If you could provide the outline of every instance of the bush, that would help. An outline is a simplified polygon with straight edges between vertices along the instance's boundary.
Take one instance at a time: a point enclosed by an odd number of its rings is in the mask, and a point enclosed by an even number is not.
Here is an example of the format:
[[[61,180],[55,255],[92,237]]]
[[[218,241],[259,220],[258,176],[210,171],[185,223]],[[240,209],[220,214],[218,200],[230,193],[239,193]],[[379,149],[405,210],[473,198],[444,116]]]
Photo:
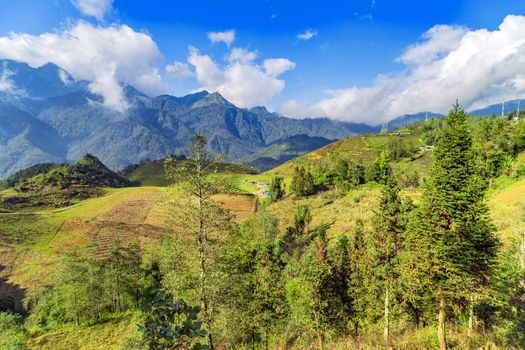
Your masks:
[[[285,194],[284,182],[284,178],[282,177],[273,177],[270,186],[269,191],[270,195],[270,199],[272,202],[276,202],[283,198]]]
[[[388,143],[386,144],[385,153],[386,158],[390,161],[398,161],[405,158],[411,158],[414,153],[414,147],[412,143],[396,136],[395,138],[390,139]]]
[[[306,171],[303,167],[296,167],[293,176],[291,186],[291,190],[295,195],[297,197],[303,197],[315,194],[315,188],[313,176],[310,171]]]
[[[5,350],[22,350],[27,349],[26,344],[27,336],[26,331],[23,325],[23,320],[21,316],[16,314],[4,312],[0,312],[0,349]]]

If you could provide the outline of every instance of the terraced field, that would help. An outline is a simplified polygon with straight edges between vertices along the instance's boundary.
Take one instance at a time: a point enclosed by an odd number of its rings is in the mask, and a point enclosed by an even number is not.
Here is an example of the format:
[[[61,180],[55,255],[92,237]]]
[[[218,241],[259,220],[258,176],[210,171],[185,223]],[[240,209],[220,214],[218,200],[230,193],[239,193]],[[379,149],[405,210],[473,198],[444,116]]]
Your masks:
[[[1,225],[0,236],[0,308],[2,299],[10,299],[5,302],[14,303],[18,309],[24,296],[24,290],[37,282],[45,281],[48,271],[64,252],[74,251],[94,241],[102,258],[111,248],[114,238],[129,239],[137,238],[141,243],[149,243],[168,231],[163,225],[163,219],[157,215],[155,210],[158,206],[165,192],[160,188],[140,187],[142,188],[108,189],[104,197],[93,198],[69,207],[55,210],[46,210],[30,214],[0,214]]]
[[[165,198],[177,195],[163,187],[136,187],[119,189],[106,189],[104,196],[86,200],[66,208],[45,210],[36,213],[0,214],[2,222],[0,233],[0,296],[10,299],[5,302],[14,303],[19,308],[24,295],[24,290],[32,285],[36,281],[43,282],[46,278],[46,269],[51,268],[62,253],[76,250],[93,242],[97,248],[97,256],[101,258],[107,256],[115,239],[127,240],[136,239],[144,245],[157,241],[164,235],[169,234],[170,230],[165,224],[166,216]],[[237,222],[247,219],[257,210],[258,200],[254,194],[217,194],[214,199],[222,206],[231,211]],[[0,298],[0,309],[3,300]]]

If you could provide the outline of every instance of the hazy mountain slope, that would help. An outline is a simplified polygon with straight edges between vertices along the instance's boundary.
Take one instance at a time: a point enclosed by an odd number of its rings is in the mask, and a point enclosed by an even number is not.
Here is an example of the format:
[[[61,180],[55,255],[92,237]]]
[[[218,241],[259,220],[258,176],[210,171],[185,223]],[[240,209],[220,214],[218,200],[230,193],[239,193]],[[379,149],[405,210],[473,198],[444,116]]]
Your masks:
[[[289,160],[322,147],[335,141],[321,137],[313,137],[303,134],[299,134],[275,141],[266,147],[254,153],[238,160],[241,162],[260,171],[265,171],[273,168]]]
[[[0,168],[0,177],[37,163],[48,162],[75,162],[87,153],[93,154],[112,169],[118,169],[145,159],[159,159],[175,153],[182,153],[186,151],[194,133],[202,133],[208,135],[210,148],[213,152],[225,154],[227,161],[234,161],[267,147],[275,141],[299,134],[334,139],[375,130],[376,128],[359,124],[332,121],[324,118],[302,120],[286,118],[269,112],[263,107],[248,109],[238,108],[217,93],[200,92],[182,97],[175,97],[166,95],[150,98],[128,85],[123,89],[130,106],[124,113],[109,110],[102,105],[101,97],[90,93],[88,86],[89,82],[74,82],[67,72],[52,64],[37,68],[11,61],[1,61],[0,70],[8,72],[10,88],[1,93],[0,145],[2,152]]]
[[[53,128],[27,113],[8,103],[0,101],[0,174],[7,174],[27,167],[39,163],[52,161],[57,162],[64,158],[65,155],[62,140]]]
[[[468,113],[474,115],[490,116],[493,115],[500,116],[502,112],[502,102],[497,104],[491,105],[484,108],[474,110]],[[504,107],[504,113],[507,114],[510,112],[518,109],[518,101],[519,101],[521,110],[525,109],[525,103],[524,105],[525,100],[510,100],[512,101],[506,101]]]

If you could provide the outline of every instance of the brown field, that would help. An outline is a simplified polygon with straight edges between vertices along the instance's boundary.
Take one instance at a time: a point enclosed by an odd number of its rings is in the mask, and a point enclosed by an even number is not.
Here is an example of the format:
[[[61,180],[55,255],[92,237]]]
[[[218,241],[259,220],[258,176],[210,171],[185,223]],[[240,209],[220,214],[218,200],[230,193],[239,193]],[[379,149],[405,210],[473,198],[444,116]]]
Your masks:
[[[161,223],[151,224],[147,222],[153,209],[160,203],[163,193],[156,191],[149,191],[145,192],[138,192],[130,194],[125,200],[111,207],[107,210],[97,215],[90,223],[91,228],[89,234],[93,241],[97,246],[99,254],[102,258],[110,250],[115,239],[120,239],[123,241],[137,239],[142,244],[150,243],[160,238],[167,230]]]
[[[214,196],[214,198],[219,204],[222,207],[229,210],[234,217],[237,222],[240,222],[249,218],[256,212],[258,204],[258,200],[256,196],[251,194],[222,194]]]

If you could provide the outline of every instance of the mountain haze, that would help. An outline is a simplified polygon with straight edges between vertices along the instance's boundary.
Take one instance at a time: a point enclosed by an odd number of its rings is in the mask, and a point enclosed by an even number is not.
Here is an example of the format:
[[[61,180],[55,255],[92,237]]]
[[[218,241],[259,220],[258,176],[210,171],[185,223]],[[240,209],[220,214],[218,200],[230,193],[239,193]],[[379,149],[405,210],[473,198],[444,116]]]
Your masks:
[[[123,113],[112,110],[103,106],[101,97],[90,92],[88,81],[74,81],[68,73],[55,65],[49,64],[36,68],[12,61],[0,61],[7,82],[0,94],[0,178],[37,163],[56,162],[75,162],[87,153],[93,154],[112,169],[118,169],[145,159],[159,159],[175,153],[185,153],[194,133],[202,133],[208,136],[211,151],[225,155],[228,161],[234,161],[270,146],[274,142],[299,134],[303,135],[303,141],[308,142],[309,137],[322,137],[330,140],[376,130],[376,128],[361,124],[333,121],[325,118],[313,119],[291,119],[269,112],[263,107],[248,109],[238,108],[217,93],[200,92],[181,97],[165,95],[150,98],[129,85],[123,87],[125,97],[129,103],[129,108]],[[311,144],[317,144],[317,139],[313,139]]]
[[[0,178],[35,164],[51,162],[57,163],[78,161],[86,153],[93,154],[115,171],[145,159],[160,159],[173,154],[185,153],[194,133],[207,134],[211,151],[224,154],[227,161],[241,161],[263,169],[268,169],[296,156],[324,145],[331,140],[340,139],[353,135],[379,131],[381,127],[319,118],[294,119],[270,112],[263,106],[251,108],[238,108],[219,94],[203,91],[180,97],[165,95],[149,97],[128,85],[123,86],[123,93],[130,106],[124,113],[104,107],[102,97],[91,92],[87,81],[77,81],[66,71],[51,63],[35,68],[13,61],[0,61],[1,78],[0,93]],[[399,128],[427,117],[427,112],[399,116],[388,123],[388,129]],[[501,113],[501,105],[494,105],[471,113],[481,115],[491,115]],[[506,103],[506,112],[517,108],[517,101]],[[428,112],[429,119],[440,115]]]

